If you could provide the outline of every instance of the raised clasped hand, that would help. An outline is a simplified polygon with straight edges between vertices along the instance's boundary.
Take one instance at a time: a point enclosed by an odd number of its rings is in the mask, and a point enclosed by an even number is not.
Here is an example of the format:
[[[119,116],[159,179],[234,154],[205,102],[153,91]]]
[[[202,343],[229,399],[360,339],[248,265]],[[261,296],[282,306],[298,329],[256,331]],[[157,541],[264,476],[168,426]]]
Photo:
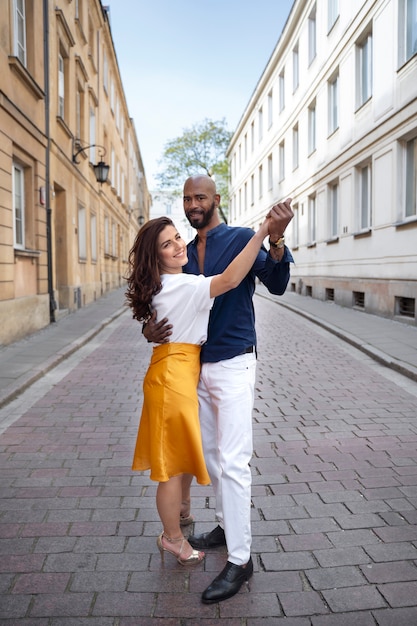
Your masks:
[[[269,235],[272,240],[277,240],[282,237],[286,228],[294,216],[291,206],[292,199],[290,198],[278,203],[271,208],[268,214],[269,219],[268,226]]]

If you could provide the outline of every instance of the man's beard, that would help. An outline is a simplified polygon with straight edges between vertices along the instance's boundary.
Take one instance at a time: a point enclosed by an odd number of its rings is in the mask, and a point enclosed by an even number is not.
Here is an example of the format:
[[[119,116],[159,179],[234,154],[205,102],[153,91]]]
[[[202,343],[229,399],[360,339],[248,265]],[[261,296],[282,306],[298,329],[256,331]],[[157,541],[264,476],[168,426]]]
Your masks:
[[[211,204],[210,209],[201,216],[200,215],[194,218],[190,217],[188,213],[185,214],[191,226],[196,229],[201,229],[207,226],[210,222],[213,216],[216,209],[215,203],[213,200],[212,206]],[[188,212],[191,213],[192,211]]]

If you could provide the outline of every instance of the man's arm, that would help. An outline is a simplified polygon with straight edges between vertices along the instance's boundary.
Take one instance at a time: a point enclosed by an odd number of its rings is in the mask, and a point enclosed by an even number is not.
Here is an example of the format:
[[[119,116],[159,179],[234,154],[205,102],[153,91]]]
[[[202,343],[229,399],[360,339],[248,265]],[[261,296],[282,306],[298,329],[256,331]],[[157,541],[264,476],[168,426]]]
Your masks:
[[[148,342],[159,343],[164,343],[169,342],[169,338],[172,333],[172,325],[168,323],[168,319],[164,318],[160,321],[156,323],[156,317],[157,313],[155,310],[148,322],[144,323],[142,328],[142,332],[144,336]]]

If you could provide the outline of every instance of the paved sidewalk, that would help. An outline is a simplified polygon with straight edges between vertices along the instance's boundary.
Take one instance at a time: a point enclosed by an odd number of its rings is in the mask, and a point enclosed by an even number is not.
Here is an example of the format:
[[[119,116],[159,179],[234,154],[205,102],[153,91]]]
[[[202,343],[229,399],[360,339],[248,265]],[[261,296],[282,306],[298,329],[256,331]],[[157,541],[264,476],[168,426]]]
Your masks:
[[[11,344],[0,349],[0,407],[4,406],[37,380],[82,346],[88,342],[109,323],[125,311],[124,300],[125,286],[108,293],[91,304],[76,311],[26,338]]]

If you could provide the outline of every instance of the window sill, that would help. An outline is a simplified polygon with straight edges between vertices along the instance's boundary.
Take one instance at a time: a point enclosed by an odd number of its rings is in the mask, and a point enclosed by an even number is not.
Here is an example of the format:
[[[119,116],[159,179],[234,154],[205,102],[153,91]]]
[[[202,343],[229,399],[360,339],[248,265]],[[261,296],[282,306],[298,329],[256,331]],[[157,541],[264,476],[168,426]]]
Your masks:
[[[330,238],[324,242],[328,245],[334,244],[339,242],[339,236],[335,236]]]
[[[14,248],[14,256],[17,257],[23,257],[35,259],[40,257],[41,253],[41,251],[37,250]]]
[[[394,223],[395,228],[398,229],[404,229],[409,227],[411,228],[416,226],[417,224],[417,216],[413,216],[413,217],[403,220],[404,221]]]
[[[372,235],[372,229],[370,228],[357,232],[353,234],[354,239],[358,239],[367,237]]]
[[[315,241],[313,242],[311,242],[307,244],[307,248],[313,248],[317,246],[315,245],[317,245]]]
[[[45,93],[32,77],[27,69],[16,56],[9,56],[9,64],[12,70],[22,79],[31,92],[36,98],[37,100],[41,100],[45,98]]]

